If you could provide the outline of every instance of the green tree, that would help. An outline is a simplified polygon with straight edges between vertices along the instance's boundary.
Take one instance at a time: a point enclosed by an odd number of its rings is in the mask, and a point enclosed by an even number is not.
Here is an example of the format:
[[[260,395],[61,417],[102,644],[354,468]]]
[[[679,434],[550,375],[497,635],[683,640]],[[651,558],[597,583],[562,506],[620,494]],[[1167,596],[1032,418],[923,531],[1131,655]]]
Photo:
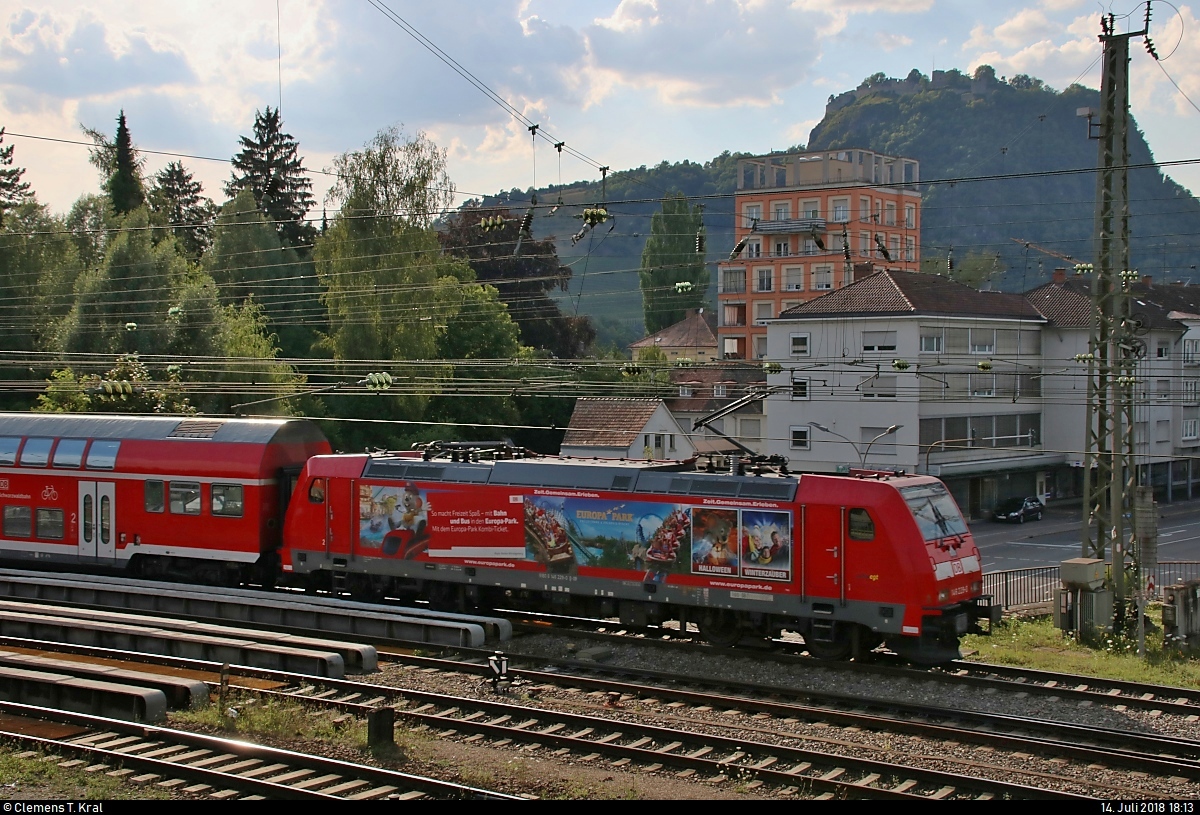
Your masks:
[[[118,357],[114,366],[103,375],[89,375],[79,376],[69,369],[56,370],[49,379],[46,390],[39,396],[35,411],[55,413],[97,412],[142,414],[151,413],[193,415],[196,411],[184,393],[177,366],[166,366],[161,377],[157,379],[137,354],[126,354]]]
[[[425,228],[431,227],[453,203],[455,190],[446,170],[446,151],[439,148],[422,133],[409,138],[400,127],[392,126],[379,131],[361,150],[347,152],[334,159],[335,181],[328,193],[327,199],[340,205],[344,211],[350,206],[354,215],[398,217],[413,225]]]
[[[30,199],[15,207],[0,227],[0,350],[27,351],[43,349],[55,330],[55,323],[70,308],[74,278],[80,267],[73,240],[65,232],[63,220],[50,214],[48,208]]]
[[[14,145],[0,146],[0,226],[2,226],[5,212],[12,209],[31,197],[30,186],[29,182],[22,181],[22,176],[25,172],[24,168],[13,166]],[[0,145],[2,145],[5,128],[0,127]]]
[[[298,152],[298,142],[289,134],[282,131],[280,111],[267,106],[265,112],[256,112],[252,137],[240,137],[241,151],[231,160],[234,168],[231,179],[225,186],[225,194],[233,199],[241,190],[250,190],[257,205],[274,224],[283,243],[294,249],[307,252],[315,237],[316,229],[304,219],[313,204],[312,185]]]
[[[115,214],[124,215],[143,205],[146,199],[142,177],[142,161],[135,150],[123,110],[117,120],[118,126],[114,142],[114,152],[112,173],[107,182],[106,186]]]
[[[109,198],[104,195],[84,194],[74,202],[66,218],[66,226],[76,247],[81,265],[85,268],[94,268],[102,263],[110,232],[119,226],[119,219],[114,216]]]
[[[470,201],[449,219],[439,235],[442,245],[449,253],[467,260],[479,281],[495,285],[501,300],[508,304],[509,313],[519,326],[522,344],[563,359],[581,358],[589,353],[595,338],[595,332],[588,317],[564,315],[550,293],[554,290],[567,291],[572,271],[559,260],[553,239],[536,240],[529,236],[521,236],[520,218],[515,216],[506,208],[482,209],[476,201]],[[480,224],[485,219],[501,219],[503,227],[484,232]]]
[[[451,354],[458,360],[478,359],[512,349],[517,331],[493,288],[476,286],[470,265],[443,252],[436,233],[425,227],[430,196],[419,188],[444,174],[429,164],[441,162],[443,154],[424,141],[415,150],[426,159],[416,182],[410,178],[412,151],[404,147],[395,128],[383,132],[360,150],[344,154],[335,161],[340,185],[333,195],[341,209],[315,247],[315,259],[329,318],[329,330],[319,347],[349,372],[377,362],[397,378],[397,385],[382,399],[359,397],[347,406],[354,412],[368,412],[373,418],[411,421],[425,416],[432,399],[454,385],[455,370],[451,363],[426,362]],[[348,450],[380,442],[379,430],[339,429],[335,441]],[[451,421],[463,414],[440,403],[441,421]],[[415,436],[411,429],[392,430],[395,442]],[[452,428],[437,428],[436,436],[454,437],[459,431]],[[484,414],[474,411],[475,422]]]
[[[169,227],[185,256],[193,261],[199,259],[211,243],[211,231],[216,209],[212,200],[202,195],[203,187],[179,161],[173,161],[154,176],[148,196],[148,203],[152,220],[156,225]]]
[[[656,213],[651,220],[651,230],[642,255],[640,279],[646,333],[652,334],[685,318],[689,310],[703,306],[708,292],[710,276],[700,244],[705,240],[701,206],[690,206],[682,193],[661,199],[661,213]]]
[[[183,282],[187,269],[185,261],[178,255],[173,240],[164,240],[155,246],[148,230],[148,214],[144,208],[138,208],[123,219],[122,228],[108,245],[102,266],[84,271],[79,278],[76,287],[77,299],[60,332],[59,341],[63,349],[70,352],[111,353],[154,352],[162,349],[167,338],[166,311],[175,287]]]
[[[222,207],[212,233],[212,244],[202,262],[202,267],[210,274],[220,289],[222,304],[240,306],[252,299],[258,305],[272,332],[278,335],[280,348],[286,357],[308,356],[320,329],[326,325],[324,309],[317,294],[317,284],[311,262],[303,262],[293,250],[281,244],[279,235],[257,208],[251,190],[244,190]]]

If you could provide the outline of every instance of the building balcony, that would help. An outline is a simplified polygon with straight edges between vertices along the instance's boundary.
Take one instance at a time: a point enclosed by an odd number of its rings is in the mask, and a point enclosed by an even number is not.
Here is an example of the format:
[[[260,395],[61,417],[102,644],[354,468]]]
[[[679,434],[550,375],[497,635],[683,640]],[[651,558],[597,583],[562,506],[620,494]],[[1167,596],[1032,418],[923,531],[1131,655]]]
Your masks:
[[[819,233],[823,233],[828,225],[825,218],[805,218],[774,220],[770,221],[760,220],[757,226],[757,232],[764,234],[782,234],[811,233],[814,229]]]

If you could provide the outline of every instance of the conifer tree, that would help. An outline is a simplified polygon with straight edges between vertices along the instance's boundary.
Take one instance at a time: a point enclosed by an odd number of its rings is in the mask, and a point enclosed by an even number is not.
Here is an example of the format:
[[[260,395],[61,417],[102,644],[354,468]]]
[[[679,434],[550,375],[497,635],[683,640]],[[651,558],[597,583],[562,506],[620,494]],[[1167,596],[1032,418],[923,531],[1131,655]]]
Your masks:
[[[185,255],[195,261],[205,252],[211,242],[211,231],[216,209],[212,200],[202,195],[203,187],[179,161],[169,162],[154,178],[148,198],[150,210],[155,221],[170,226]]]
[[[115,150],[112,173],[106,186],[111,200],[114,213],[123,215],[145,204],[145,195],[141,175],[141,162],[134,147],[123,110],[118,117],[118,127],[114,144]]]
[[[12,166],[14,145],[0,146],[0,224],[3,223],[4,212],[15,207],[31,196],[29,183],[21,180],[25,168]],[[0,127],[0,145],[2,145],[5,129]]]
[[[264,112],[256,112],[253,137],[240,137],[241,152],[232,159],[234,169],[231,179],[225,186],[225,192],[232,200],[241,190],[250,189],[261,211],[274,223],[282,241],[294,249],[312,245],[317,230],[303,219],[313,205],[312,184],[305,171],[302,158],[298,154],[298,143],[290,134],[282,132],[280,112],[268,106]],[[302,253],[309,256],[312,250],[305,248]]]
[[[704,230],[700,206],[690,206],[682,193],[662,199],[662,212],[653,214],[650,233],[643,251],[640,277],[646,333],[652,334],[685,318],[689,310],[703,306],[710,284],[710,274],[705,264],[703,245]]]

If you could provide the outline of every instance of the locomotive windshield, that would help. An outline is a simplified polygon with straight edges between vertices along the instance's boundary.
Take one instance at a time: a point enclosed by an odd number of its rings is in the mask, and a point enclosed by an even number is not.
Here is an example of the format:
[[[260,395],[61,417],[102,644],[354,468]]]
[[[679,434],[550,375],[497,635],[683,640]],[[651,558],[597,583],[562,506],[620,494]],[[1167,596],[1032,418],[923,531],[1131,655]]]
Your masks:
[[[943,484],[936,482],[900,488],[900,492],[917,522],[923,537],[927,541],[939,540],[946,537],[962,535],[968,533],[968,528],[956,505]]]

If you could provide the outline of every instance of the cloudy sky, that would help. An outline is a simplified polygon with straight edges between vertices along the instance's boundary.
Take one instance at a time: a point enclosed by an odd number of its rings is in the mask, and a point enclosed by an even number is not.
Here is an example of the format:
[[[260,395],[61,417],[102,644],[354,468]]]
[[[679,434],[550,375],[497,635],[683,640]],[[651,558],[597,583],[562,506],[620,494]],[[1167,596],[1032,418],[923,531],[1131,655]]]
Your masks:
[[[376,6],[385,6],[553,137],[596,162],[617,169],[688,159],[702,162],[724,150],[763,152],[805,142],[830,96],[853,88],[875,71],[894,76],[990,63],[999,75],[1032,74],[1058,90],[1074,82],[1099,87],[1099,14],[1112,11],[1121,31],[1141,27],[1143,6],[1124,0],[1103,6],[1093,0],[982,3],[975,0],[545,0],[215,0],[196,2],[14,0],[0,9],[0,122],[39,198],[60,212],[99,184],[84,147],[12,135],[80,140],[80,123],[111,133],[123,108],[137,144],[146,149],[225,159],[237,151],[237,136],[250,131],[256,109],[282,104],[285,128],[299,140],[308,168],[325,169],[337,153],[358,147],[389,124],[423,132],[448,151],[450,173],[460,192],[479,194],[558,182],[559,164],[552,144],[540,140],[534,154],[525,125],[463,79]],[[1195,158],[1200,96],[1200,28],[1191,3],[1174,0],[1176,7],[1157,1],[1151,32],[1162,61],[1158,66],[1135,43],[1131,68],[1132,108],[1159,161]],[[230,167],[218,162],[183,159],[218,201]],[[594,166],[569,155],[562,158],[562,181],[599,177]],[[1173,168],[1171,174],[1188,188],[1200,191],[1200,167]],[[149,155],[151,173],[170,159]]]

